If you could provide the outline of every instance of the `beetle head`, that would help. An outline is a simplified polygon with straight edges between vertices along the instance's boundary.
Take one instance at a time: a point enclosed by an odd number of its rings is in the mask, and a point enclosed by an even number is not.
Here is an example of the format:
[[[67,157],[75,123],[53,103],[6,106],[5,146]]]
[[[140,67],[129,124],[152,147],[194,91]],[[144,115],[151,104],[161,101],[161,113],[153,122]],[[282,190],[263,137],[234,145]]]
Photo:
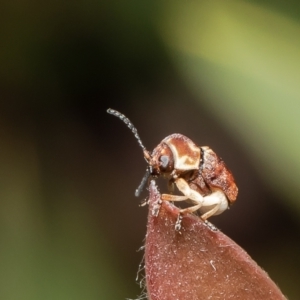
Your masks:
[[[173,134],[168,136],[150,153],[143,144],[138,134],[136,129],[128,118],[116,110],[108,109],[107,112],[121,119],[133,133],[142,149],[143,149],[144,157],[148,165],[148,167],[140,185],[136,191],[136,196],[140,196],[139,195],[150,177],[156,177],[163,176],[169,178],[173,176],[184,173],[189,171],[198,169],[200,164],[200,148],[195,145],[190,139],[181,134]],[[178,174],[174,173],[178,171]]]
[[[160,176],[160,175],[164,176],[168,176],[174,169],[174,161],[173,154],[169,147],[164,143],[161,143],[153,150],[151,156],[149,152],[144,150],[144,155],[145,159],[148,164],[149,168],[149,172],[151,176],[156,177]]]
[[[138,188],[135,193],[136,196],[139,196],[150,177],[158,177],[160,176],[169,177],[171,173],[174,169],[174,156],[173,152],[168,144],[163,141],[150,153],[145,147],[142,142],[137,132],[137,130],[126,116],[117,111],[112,109],[108,109],[107,112],[117,117],[122,120],[133,133],[137,140],[140,146],[143,150],[144,157],[148,165],[146,172]]]

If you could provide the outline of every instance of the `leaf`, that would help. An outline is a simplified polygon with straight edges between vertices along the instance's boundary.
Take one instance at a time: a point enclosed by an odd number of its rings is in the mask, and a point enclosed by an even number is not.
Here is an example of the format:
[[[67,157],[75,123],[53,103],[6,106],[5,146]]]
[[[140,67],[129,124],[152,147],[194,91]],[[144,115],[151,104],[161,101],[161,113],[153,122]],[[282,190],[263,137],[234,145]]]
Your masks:
[[[167,300],[234,299],[273,299],[286,299],[279,289],[266,273],[252,260],[248,254],[233,241],[209,223],[205,223],[197,216],[189,214],[183,216],[180,232],[175,230],[176,221],[180,210],[170,203],[160,200],[160,195],[153,180],[149,187],[150,192],[148,221],[145,250],[145,261],[146,283],[149,300]]]

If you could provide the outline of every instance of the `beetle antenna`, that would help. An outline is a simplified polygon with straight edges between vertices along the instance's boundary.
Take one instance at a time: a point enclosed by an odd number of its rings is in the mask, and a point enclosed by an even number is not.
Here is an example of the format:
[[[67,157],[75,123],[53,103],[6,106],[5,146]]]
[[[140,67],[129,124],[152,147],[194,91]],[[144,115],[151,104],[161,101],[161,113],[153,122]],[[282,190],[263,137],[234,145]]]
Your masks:
[[[146,172],[140,184],[136,190],[135,192],[135,196],[138,197],[140,196],[141,192],[142,192],[144,187],[150,176],[150,172],[148,167],[146,171]]]
[[[119,112],[115,110],[109,108],[108,110],[107,108],[107,113],[108,113],[117,117],[123,121],[132,132],[137,140],[140,146],[143,150],[147,150],[146,149],[141,140],[138,134],[137,130],[131,122],[126,116]],[[145,178],[143,178],[142,183],[144,179]]]

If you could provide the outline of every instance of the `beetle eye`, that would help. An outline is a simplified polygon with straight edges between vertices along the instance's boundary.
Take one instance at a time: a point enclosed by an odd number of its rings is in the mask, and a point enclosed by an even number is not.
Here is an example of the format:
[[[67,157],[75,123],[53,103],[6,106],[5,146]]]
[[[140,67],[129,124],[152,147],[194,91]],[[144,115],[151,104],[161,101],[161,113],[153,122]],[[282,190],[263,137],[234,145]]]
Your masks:
[[[167,167],[169,163],[169,157],[165,155],[163,155],[160,157],[161,167],[166,168],[167,168]]]

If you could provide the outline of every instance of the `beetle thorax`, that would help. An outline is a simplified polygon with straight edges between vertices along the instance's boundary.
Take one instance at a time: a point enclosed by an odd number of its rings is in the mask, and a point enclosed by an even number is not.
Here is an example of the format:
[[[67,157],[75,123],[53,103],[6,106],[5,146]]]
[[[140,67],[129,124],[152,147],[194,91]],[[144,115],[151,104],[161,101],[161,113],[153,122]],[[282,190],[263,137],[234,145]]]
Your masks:
[[[164,139],[162,142],[166,144],[170,149],[173,155],[174,161],[174,167],[176,170],[185,172],[186,171],[195,170],[199,169],[200,161],[200,148],[193,143],[192,140],[181,134],[172,134]]]
[[[158,176],[162,175],[165,177],[172,177],[171,173],[172,174],[185,173],[190,171],[199,169],[200,161],[200,148],[195,145],[190,139],[180,134],[172,134],[164,139],[153,151],[150,155],[146,155],[145,157],[149,165],[150,174],[153,176]]]

